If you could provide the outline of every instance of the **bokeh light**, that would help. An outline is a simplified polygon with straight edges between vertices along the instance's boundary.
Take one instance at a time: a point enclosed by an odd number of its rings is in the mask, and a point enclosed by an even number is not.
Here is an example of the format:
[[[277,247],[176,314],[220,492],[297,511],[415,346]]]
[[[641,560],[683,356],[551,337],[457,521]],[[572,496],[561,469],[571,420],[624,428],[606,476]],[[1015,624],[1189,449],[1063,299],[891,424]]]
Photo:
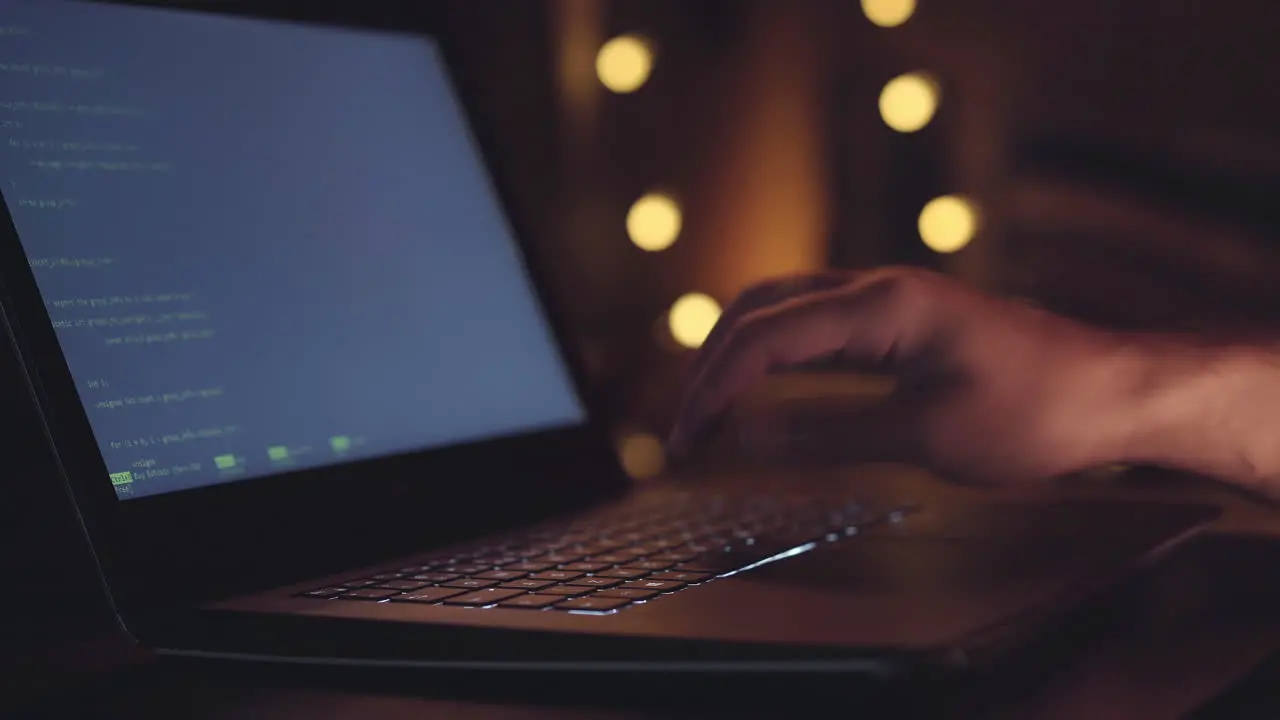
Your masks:
[[[631,207],[626,218],[626,228],[631,241],[638,247],[644,250],[654,252],[663,250],[671,246],[677,239],[682,227],[682,212],[676,201],[666,195],[656,194],[647,194],[636,201]]]
[[[933,118],[937,110],[940,92],[937,83],[930,77],[921,73],[907,73],[891,79],[882,89],[879,99],[879,107],[882,118],[887,125],[894,130],[905,133],[918,131],[927,125]]]
[[[720,316],[721,308],[714,298],[702,293],[688,293],[676,300],[668,314],[668,323],[672,336],[681,346],[692,349],[700,347],[710,333]]]
[[[953,253],[963,248],[970,243],[977,231],[979,222],[977,208],[966,198],[955,194],[936,198],[927,203],[919,215],[918,228],[922,240],[929,248],[938,253]]]
[[[649,78],[653,65],[653,54],[648,44],[644,39],[630,35],[624,35],[612,39],[605,43],[599,51],[596,60],[597,75],[603,85],[610,90],[617,93],[630,93],[639,89]]]
[[[874,24],[881,27],[888,28],[900,26],[909,20],[915,12],[916,6],[915,0],[862,0],[861,5],[865,16]]]
[[[618,449],[620,463],[627,474],[634,479],[650,478],[660,474],[665,469],[665,451],[662,441],[653,435],[641,432],[626,435],[621,439]]]

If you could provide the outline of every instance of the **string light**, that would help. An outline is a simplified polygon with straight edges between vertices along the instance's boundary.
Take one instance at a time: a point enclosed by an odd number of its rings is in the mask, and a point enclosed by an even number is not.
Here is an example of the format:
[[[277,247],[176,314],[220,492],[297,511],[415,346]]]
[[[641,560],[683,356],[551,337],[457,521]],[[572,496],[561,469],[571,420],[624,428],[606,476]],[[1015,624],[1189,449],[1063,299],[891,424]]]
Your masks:
[[[596,70],[599,80],[607,89],[620,94],[635,92],[645,84],[652,73],[653,53],[648,42],[638,36],[624,35],[609,40],[601,47],[596,58]],[[677,202],[671,197],[657,193],[649,193],[636,200],[628,211],[625,222],[628,235],[636,246],[647,251],[654,252],[667,249],[678,239],[682,226],[682,212]],[[627,434],[620,439],[617,450],[620,463],[630,477],[640,479],[656,476],[664,470],[666,458],[663,443],[650,433],[637,432]],[[696,347],[711,329],[699,330],[707,321],[709,309],[714,308],[713,325],[720,312],[716,302],[705,295],[691,294],[678,299],[669,312],[668,323],[674,338],[683,345]]]
[[[658,438],[648,433],[633,433],[623,437],[618,448],[619,460],[625,472],[634,479],[643,479],[653,477],[661,473],[665,467],[665,452],[663,444]]]
[[[626,218],[627,232],[632,242],[641,249],[652,252],[664,250],[672,245],[677,239],[682,227],[682,215],[679,205],[669,196],[658,194],[648,194],[638,199],[631,207]]]
[[[935,115],[939,102],[939,90],[936,82],[927,75],[920,73],[907,73],[898,76],[889,81],[882,90],[879,99],[879,107],[882,118],[889,127],[899,132],[906,133],[918,131],[927,125]]]
[[[916,0],[862,0],[861,5],[865,16],[874,24],[880,27],[889,28],[900,26],[908,21],[914,13],[916,8]]]
[[[652,72],[653,54],[647,42],[638,36],[623,35],[610,40],[601,47],[596,57],[596,69],[598,78],[605,87],[614,92],[622,94],[634,92],[644,85]]]
[[[937,253],[953,253],[967,246],[977,232],[979,222],[977,210],[967,198],[957,195],[949,195],[936,198],[927,203],[919,215],[918,224],[919,233],[925,245]]]
[[[695,349],[701,346],[719,319],[721,312],[719,304],[711,297],[702,293],[688,293],[676,300],[668,314],[668,324],[673,338],[681,345],[690,349]]]

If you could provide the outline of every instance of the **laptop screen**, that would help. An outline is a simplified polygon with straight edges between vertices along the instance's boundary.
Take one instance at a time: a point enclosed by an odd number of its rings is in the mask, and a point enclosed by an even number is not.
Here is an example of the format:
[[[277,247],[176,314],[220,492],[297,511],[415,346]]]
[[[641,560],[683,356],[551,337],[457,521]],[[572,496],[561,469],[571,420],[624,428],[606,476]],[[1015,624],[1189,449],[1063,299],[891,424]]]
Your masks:
[[[399,35],[59,0],[0,0],[0,186],[118,495],[130,498],[581,423],[585,415],[455,98],[441,56],[431,41]]]

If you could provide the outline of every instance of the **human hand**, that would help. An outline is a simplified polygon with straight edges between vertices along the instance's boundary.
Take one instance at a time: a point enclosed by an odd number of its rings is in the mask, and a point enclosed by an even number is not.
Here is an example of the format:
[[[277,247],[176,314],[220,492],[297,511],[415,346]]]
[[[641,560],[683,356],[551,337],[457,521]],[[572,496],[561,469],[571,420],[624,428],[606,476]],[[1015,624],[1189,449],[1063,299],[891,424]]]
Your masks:
[[[691,379],[668,444],[673,457],[688,456],[736,399],[770,373],[823,358],[855,368],[884,370],[895,376],[895,389],[885,403],[843,413],[754,426],[746,436],[753,443],[784,448],[789,444],[818,451],[818,445],[837,446],[845,459],[906,461],[926,467],[958,480],[996,482],[1055,476],[1123,460],[1136,421],[1134,394],[1141,385],[1141,368],[1125,338],[1015,301],[983,294],[945,276],[918,268],[890,267],[859,272],[829,273],[771,281],[747,290],[728,307],[693,362]]]

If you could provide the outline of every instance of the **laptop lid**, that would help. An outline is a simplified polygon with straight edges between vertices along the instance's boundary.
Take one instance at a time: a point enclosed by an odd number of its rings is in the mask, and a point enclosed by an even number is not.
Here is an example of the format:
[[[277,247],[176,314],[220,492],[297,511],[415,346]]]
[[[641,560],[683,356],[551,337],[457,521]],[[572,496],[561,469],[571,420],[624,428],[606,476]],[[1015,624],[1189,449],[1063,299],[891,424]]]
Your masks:
[[[383,31],[68,0],[1,0],[0,5],[0,186],[8,216],[0,252],[6,318],[23,357],[58,459],[118,601],[131,608],[167,607],[498,527],[616,488],[621,476],[602,434],[591,426],[582,382],[500,198],[436,38]]]

